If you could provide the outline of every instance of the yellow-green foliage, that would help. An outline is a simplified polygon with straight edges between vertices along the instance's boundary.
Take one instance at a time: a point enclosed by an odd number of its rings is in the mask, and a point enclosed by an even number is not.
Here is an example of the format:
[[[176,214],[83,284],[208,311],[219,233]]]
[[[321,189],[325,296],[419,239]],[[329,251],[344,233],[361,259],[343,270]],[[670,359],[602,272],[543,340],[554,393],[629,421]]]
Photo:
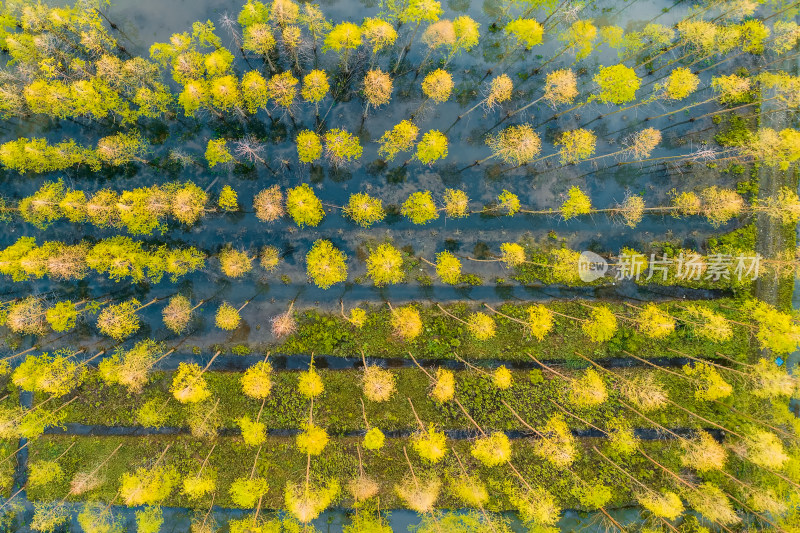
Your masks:
[[[322,380],[318,373],[312,367],[307,371],[301,373],[298,378],[298,390],[300,394],[307,398],[313,398],[321,395],[324,391],[324,385]]]
[[[514,268],[524,263],[527,259],[526,253],[524,247],[517,243],[502,243],[500,247],[501,253],[501,261],[509,268]]]
[[[157,533],[160,531],[164,521],[163,513],[161,508],[157,506],[148,506],[141,510],[136,511],[135,515],[136,519],[137,533]]]
[[[617,319],[611,310],[605,306],[597,306],[592,309],[590,316],[587,321],[582,323],[582,329],[590,338],[594,342],[605,342],[611,339],[617,331]]]
[[[257,503],[261,497],[267,493],[269,489],[266,479],[259,477],[239,477],[230,485],[229,492],[232,501],[236,505],[243,508],[253,508]]]
[[[512,506],[517,509],[523,522],[533,526],[533,531],[552,531],[548,527],[556,524],[560,518],[561,510],[556,502],[555,498],[547,491],[539,487],[533,487],[526,491],[518,490],[512,491],[509,495],[509,500]]]
[[[206,467],[202,473],[192,474],[183,479],[182,486],[182,493],[192,500],[197,500],[213,492],[216,488],[216,480],[215,471]]]
[[[599,89],[595,96],[600,102],[605,103],[622,104],[631,102],[636,99],[636,91],[641,87],[641,81],[632,68],[621,64],[608,67],[601,66],[598,73],[593,78]]]
[[[800,344],[800,325],[793,320],[791,315],[780,311],[763,302],[753,302],[746,307],[750,312],[753,319],[758,325],[756,336],[762,348],[766,348],[778,354],[787,354],[797,349]]]
[[[391,371],[375,366],[366,366],[363,379],[363,390],[364,394],[370,401],[379,402],[384,402],[389,400],[396,389],[394,376]]]
[[[321,239],[316,241],[306,256],[307,270],[308,277],[320,288],[326,289],[330,288],[334,284],[346,281],[347,275],[346,255],[341,251],[334,247],[332,243],[327,240]]]
[[[360,328],[364,326],[367,320],[367,313],[364,309],[357,307],[350,310],[350,316],[346,319],[357,328]]]
[[[501,390],[509,389],[512,386],[513,382],[511,371],[507,369],[505,365],[500,365],[492,374],[492,382],[494,386]]]
[[[498,197],[498,202],[497,209],[505,215],[508,216],[512,216],[520,210],[521,204],[518,196],[505,189],[504,189]]]
[[[209,398],[211,394],[206,381],[202,375],[202,370],[199,365],[192,363],[185,363],[181,362],[173,375],[170,391],[176,399],[181,403],[197,403]]]
[[[134,298],[125,302],[104,307],[98,316],[97,323],[98,329],[104,334],[116,340],[122,340],[137,332],[140,326],[140,320],[136,312],[140,307],[140,302]]]
[[[445,190],[443,201],[444,199],[444,210],[447,216],[453,218],[462,218],[468,216],[469,212],[469,198],[467,194],[461,190],[449,188]]]
[[[596,144],[596,135],[591,131],[583,128],[564,132],[560,135],[555,144],[560,147],[560,159],[563,164],[577,163],[594,155]]]
[[[417,338],[422,333],[422,321],[418,310],[410,305],[405,307],[397,308],[392,310],[391,323],[395,334],[403,340],[409,342]]]
[[[673,70],[667,80],[663,85],[657,85],[657,87],[663,89],[667,97],[674,100],[680,100],[686,98],[696,90],[699,85],[700,80],[696,74],[692,73],[690,69],[684,67],[680,67]]]
[[[324,70],[313,69],[304,77],[301,90],[301,95],[304,100],[311,103],[318,103],[326,96],[329,90],[329,83],[327,75]]]
[[[296,187],[287,190],[286,199],[286,209],[288,213],[299,227],[309,226],[313,227],[318,225],[322,220],[325,214],[322,204],[309,185],[304,183]]]
[[[489,496],[486,486],[477,476],[465,476],[463,475],[453,480],[450,490],[454,496],[470,507],[483,507],[488,500]]]
[[[439,367],[437,370],[435,376],[434,383],[429,393],[429,396],[438,402],[443,403],[452,399],[455,393],[455,379],[453,371]]]
[[[225,185],[220,192],[218,202],[219,207],[225,211],[231,212],[239,210],[238,200],[238,196],[236,192],[232,187]]]
[[[333,165],[338,166],[359,159],[363,152],[362,148],[357,137],[341,129],[332,129],[325,133],[325,147],[327,156]]]
[[[426,431],[417,431],[412,437],[412,445],[415,451],[424,459],[432,463],[438,463],[447,453],[446,435],[442,431],[437,431],[435,427],[431,424]]]
[[[227,276],[233,278],[240,278],[252,270],[252,259],[244,252],[236,250],[226,246],[218,255],[221,271]]]
[[[271,364],[265,361],[260,361],[247,369],[242,375],[240,380],[244,394],[250,398],[259,399],[264,399],[270,395],[272,388],[272,368]]]
[[[640,312],[637,318],[639,331],[649,338],[662,339],[670,335],[675,329],[675,319],[666,311],[651,303],[647,303]]]
[[[436,69],[425,76],[421,85],[422,90],[424,95],[437,103],[442,103],[448,100],[452,92],[454,85],[452,77],[448,72],[442,69]]]
[[[402,205],[401,210],[401,214],[409,219],[412,223],[421,225],[437,219],[439,215],[430,191],[413,192]]]
[[[523,46],[528,50],[533,47],[542,43],[544,28],[539,22],[534,19],[520,18],[510,22],[505,26],[504,31],[506,34],[513,37],[517,44]]]
[[[234,159],[227,147],[227,141],[224,139],[210,139],[208,142],[205,154],[206,159],[210,168],[233,161]]]
[[[695,398],[702,401],[710,401],[717,400],[728,397],[732,393],[733,389],[731,385],[726,382],[714,366],[701,362],[697,362],[693,364],[687,363],[683,368],[684,373],[688,376],[692,378],[695,383]]]
[[[125,504],[129,506],[152,505],[159,503],[170,495],[179,481],[179,476],[173,466],[158,466],[156,467],[145,467],[139,468],[133,473],[123,473],[120,482],[119,494]]]
[[[539,136],[529,124],[521,124],[507,127],[495,135],[488,136],[486,141],[487,145],[491,148],[493,157],[497,157],[506,163],[518,166],[531,162],[538,156],[541,151],[541,140]]]
[[[331,50],[338,53],[356,48],[362,44],[361,30],[357,25],[347,22],[336,24],[324,39],[323,51]]]
[[[588,195],[585,193],[577,186],[572,186],[567,193],[567,198],[562,205],[560,209],[563,218],[566,220],[582,215],[591,213],[592,208],[591,201]]]
[[[444,283],[454,285],[460,283],[462,267],[460,260],[454,255],[447,251],[437,253],[436,269],[436,273]]]
[[[552,310],[540,304],[534,304],[527,309],[528,315],[526,323],[528,330],[534,338],[540,341],[552,330],[554,322]]]
[[[302,483],[294,484],[290,482],[286,485],[284,496],[286,508],[291,515],[302,523],[307,523],[317,518],[321,512],[328,508],[339,493],[340,489],[339,482],[334,479],[323,486],[310,485],[307,483]]]
[[[744,443],[745,449],[744,454],[752,463],[769,469],[778,470],[782,470],[786,465],[790,458],[784,449],[783,443],[775,434],[768,431],[755,430],[745,438]]]
[[[488,340],[494,337],[496,332],[496,325],[494,319],[485,313],[477,312],[470,315],[467,319],[467,328],[472,336],[477,340],[482,341]]]
[[[576,61],[580,60],[586,57],[591,53],[594,41],[597,39],[597,28],[588,20],[578,20],[571,24],[569,28],[559,35],[559,39],[565,42],[568,47],[576,52]]]
[[[657,517],[673,520],[683,513],[684,507],[680,497],[672,491],[665,491],[660,493],[651,491],[644,492],[637,496],[637,501],[646,509],[652,513]]]
[[[424,134],[421,140],[417,145],[416,158],[424,164],[431,165],[435,162],[445,158],[448,154],[448,140],[445,134],[437,130],[430,130]]]
[[[533,448],[533,452],[540,458],[551,463],[557,467],[562,468],[571,464],[575,459],[577,452],[574,435],[573,437],[569,427],[560,415],[555,415],[549,419],[545,426],[540,428],[541,438],[535,441]]]
[[[419,128],[408,120],[404,120],[397,124],[390,130],[386,131],[378,141],[380,145],[377,153],[387,161],[392,161],[398,153],[411,150],[419,134]]]
[[[239,325],[241,318],[238,310],[226,302],[223,302],[221,306],[218,309],[215,318],[215,323],[218,328],[225,330],[235,330]]]
[[[596,407],[604,403],[608,399],[608,394],[606,386],[601,376],[592,367],[585,371],[583,376],[572,381],[570,392],[570,401],[574,404],[579,407],[587,408]]]
[[[304,423],[302,432],[297,435],[296,440],[297,447],[301,453],[312,455],[319,455],[323,450],[329,441],[329,437],[326,430],[312,423]]]
[[[728,340],[732,337],[733,333],[731,325],[725,317],[716,313],[711,310],[701,306],[687,306],[686,311],[690,315],[691,319],[689,326],[698,337],[715,342],[723,342]]]
[[[342,211],[357,224],[363,227],[368,227],[384,219],[386,214],[383,208],[382,201],[380,198],[373,197],[365,193],[353,193],[349,198],[348,203]]]
[[[315,132],[308,130],[303,130],[297,134],[296,142],[298,157],[299,161],[303,163],[311,163],[318,160],[322,154],[322,144],[320,136]]]
[[[385,437],[384,433],[380,429],[372,427],[368,430],[365,435],[363,441],[364,448],[370,450],[378,450],[384,445]]]
[[[485,436],[476,440],[472,446],[470,452],[472,456],[486,466],[491,467],[503,464],[510,460],[512,453],[510,440],[505,433],[499,432],[494,432],[489,436]]]
[[[405,272],[403,268],[403,257],[401,252],[389,243],[385,243],[378,246],[369,253],[366,263],[368,274],[376,286],[383,286],[389,284],[394,284],[402,282],[405,278]]]
[[[388,22],[379,18],[366,17],[361,26],[362,37],[368,41],[374,53],[378,52],[393,45],[397,38],[397,32],[393,26]]]
[[[695,437],[690,440],[685,440],[681,441],[681,445],[683,452],[681,459],[683,465],[694,469],[700,472],[706,472],[724,468],[727,457],[727,453],[724,447],[715,440],[710,434],[705,431],[699,430]]]

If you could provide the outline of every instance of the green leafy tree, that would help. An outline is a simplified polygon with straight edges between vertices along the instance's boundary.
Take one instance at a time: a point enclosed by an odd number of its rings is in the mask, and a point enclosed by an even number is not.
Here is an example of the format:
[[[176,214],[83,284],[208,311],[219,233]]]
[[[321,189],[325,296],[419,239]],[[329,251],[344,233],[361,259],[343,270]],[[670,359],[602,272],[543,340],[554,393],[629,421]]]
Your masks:
[[[297,435],[296,442],[298,449],[301,453],[314,456],[321,454],[323,450],[329,441],[329,437],[325,429],[318,426],[310,422],[302,424],[302,432]]]
[[[156,505],[170,495],[179,481],[179,476],[174,467],[167,466],[146,467],[139,468],[133,473],[123,473],[120,482],[120,496],[125,504],[129,506]]]
[[[608,307],[604,306],[595,306],[592,310],[588,319],[581,325],[582,329],[590,338],[594,342],[605,342],[611,339],[617,331],[618,326],[616,317]]]
[[[320,136],[315,132],[308,130],[304,130],[299,132],[296,139],[296,143],[299,161],[303,163],[312,163],[316,161],[321,157],[323,148]]]
[[[392,161],[398,153],[411,150],[419,134],[419,128],[408,120],[404,120],[397,124],[390,130],[386,131],[379,140],[380,146],[377,153],[387,161]]]
[[[367,258],[366,263],[367,271],[368,275],[376,286],[384,286],[388,284],[394,284],[402,282],[405,278],[404,263],[402,253],[396,248],[388,243],[384,243],[371,250]]]
[[[562,205],[560,209],[563,218],[566,220],[582,215],[591,213],[592,209],[590,197],[576,186],[572,186],[567,193],[567,198]]]
[[[259,477],[239,477],[231,485],[229,489],[229,493],[234,504],[243,508],[253,508],[262,497],[268,492],[269,488],[266,479]]]
[[[227,146],[227,141],[224,139],[210,139],[207,144],[205,155],[209,168],[213,168],[219,165],[224,165],[234,161],[234,157],[230,152]]]
[[[192,363],[185,363],[181,362],[178,367],[173,376],[172,383],[170,387],[170,391],[178,402],[185,404],[198,403],[210,397],[211,393],[204,377],[202,376],[203,372],[199,365]]]
[[[225,185],[220,192],[218,200],[218,204],[221,209],[227,212],[233,212],[239,210],[238,196],[235,190],[228,185]]]
[[[619,64],[608,67],[601,66],[598,72],[593,79],[597,85],[599,90],[591,99],[596,99],[603,103],[623,104],[634,101],[636,97],[636,91],[641,87],[641,81],[633,69],[622,64]]]
[[[239,426],[244,443],[248,446],[261,446],[266,440],[266,426],[264,423],[257,420],[253,420],[248,416],[244,416],[237,419],[237,425]]]
[[[161,530],[164,520],[162,509],[160,507],[151,505],[135,513],[137,528],[137,533],[157,533]]]
[[[226,302],[223,302],[218,309],[215,318],[215,325],[219,328],[228,331],[235,330],[239,326],[241,319],[239,311],[235,308]]]
[[[458,284],[461,280],[462,266],[460,260],[454,255],[447,251],[437,253],[436,270],[437,274],[444,283],[453,285]]]
[[[438,210],[435,205],[430,191],[423,191],[411,194],[401,207],[401,214],[409,219],[412,223],[421,225],[437,219],[439,215]]]
[[[417,146],[416,157],[422,164],[431,165],[436,162],[447,157],[448,153],[448,140],[445,134],[437,130],[430,130],[424,134]]]
[[[415,433],[412,437],[412,447],[420,457],[429,462],[435,464],[442,460],[447,452],[447,439],[445,433],[437,430],[431,423],[425,431],[421,430]]]
[[[97,326],[101,333],[116,340],[122,340],[134,334],[140,327],[140,319],[136,313],[143,307],[137,299],[132,299],[121,303],[107,306],[98,313]]]
[[[267,361],[261,361],[248,368],[242,375],[240,380],[244,394],[250,398],[259,399],[267,398],[271,394],[272,388],[272,367]]]
[[[321,222],[324,216],[324,210],[321,202],[308,184],[303,184],[287,190],[286,199],[286,209],[289,215],[299,227],[309,226],[314,227]]]
[[[332,129],[325,133],[324,137],[325,143],[325,154],[333,166],[341,166],[345,164],[359,159],[363,153],[363,149],[360,144],[358,138],[350,133],[340,129]]]
[[[386,214],[383,208],[381,199],[373,197],[365,193],[354,193],[349,197],[348,204],[344,207],[343,212],[357,224],[363,227],[369,227],[385,218]]]

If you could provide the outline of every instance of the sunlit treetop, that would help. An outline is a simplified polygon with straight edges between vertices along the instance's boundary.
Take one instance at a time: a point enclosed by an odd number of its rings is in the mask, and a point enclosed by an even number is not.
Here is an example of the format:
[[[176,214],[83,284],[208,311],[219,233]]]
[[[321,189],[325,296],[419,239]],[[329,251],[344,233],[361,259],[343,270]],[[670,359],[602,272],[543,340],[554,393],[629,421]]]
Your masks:
[[[322,204],[309,185],[304,183],[296,187],[287,190],[286,199],[286,210],[299,227],[308,226],[314,227],[318,225],[324,217],[324,210]]]
[[[449,251],[444,251],[437,254],[435,269],[437,274],[442,281],[447,284],[454,285],[459,283],[461,279],[462,268],[461,261]]]
[[[795,108],[800,106],[800,77],[790,75],[783,71],[773,72],[768,71],[759,73],[756,78],[763,89],[773,90],[776,97],[789,107]]]
[[[363,152],[363,149],[357,137],[350,133],[340,129],[333,129],[324,134],[326,155],[334,165],[341,165],[347,162],[354,161],[360,158]]]
[[[265,78],[257,71],[253,70],[245,73],[242,78],[241,83],[241,90],[245,108],[248,113],[254,114],[260,109],[266,109],[269,99],[269,95]]]
[[[305,26],[312,37],[316,41],[322,37],[331,30],[332,26],[318,5],[310,3],[303,3],[300,19],[301,24]]]
[[[547,74],[545,84],[544,99],[553,106],[564,104],[572,103],[578,95],[577,82],[577,78],[574,72],[570,69],[560,69]]]
[[[447,216],[453,218],[461,218],[466,217],[469,213],[469,200],[468,196],[464,191],[456,189],[446,189],[444,195],[444,209]]]
[[[480,25],[475,20],[468,16],[460,16],[455,19],[453,23],[456,39],[451,53],[454,54],[461,51],[470,51],[478,44],[480,37],[479,29]]]
[[[505,26],[504,31],[506,34],[511,36],[515,39],[516,43],[529,49],[542,43],[544,29],[542,25],[534,19],[519,18],[510,22]]]
[[[391,311],[391,323],[396,335],[407,342],[412,341],[422,333],[423,326],[419,311],[414,307],[409,305],[404,307],[396,308]]]
[[[257,0],[247,0],[243,6],[238,16],[237,20],[240,25],[244,27],[250,26],[256,23],[263,23],[268,19],[269,11],[265,4]]]
[[[770,35],[770,31],[761,20],[751,19],[743,22],[739,25],[740,45],[742,51],[754,54],[763,54],[765,42]]]
[[[559,39],[565,42],[567,46],[576,51],[576,61],[586,57],[591,53],[594,41],[597,39],[598,33],[597,28],[588,20],[579,20],[571,24],[568,29],[559,35]]]
[[[208,142],[205,155],[209,168],[212,168],[218,165],[223,165],[233,161],[233,157],[227,147],[227,143],[226,139],[210,139]]]
[[[523,264],[526,260],[526,253],[524,247],[517,243],[502,243],[500,248],[501,250],[501,254],[500,259],[507,267],[512,268]]]
[[[327,75],[324,70],[313,69],[304,77],[301,92],[301,96],[306,102],[317,103],[323,99],[327,94],[329,90],[329,83]]]
[[[734,74],[717,76],[712,78],[712,87],[718,94],[720,103],[729,104],[739,103],[745,101],[750,97],[752,88],[752,80],[750,78]]]
[[[412,22],[418,24],[425,22],[434,22],[439,19],[443,12],[440,2],[437,0],[410,0],[405,8],[399,13],[399,20],[403,23],[407,23]]]
[[[490,85],[489,92],[485,100],[485,107],[492,108],[511,99],[513,88],[513,83],[510,77],[504,73],[492,79]]]
[[[220,48],[204,56],[204,64],[207,75],[213,77],[223,75],[229,72],[234,59],[233,55],[226,48]]]
[[[581,215],[590,213],[592,208],[590,199],[587,194],[582,191],[578,186],[572,186],[567,193],[567,198],[562,205],[560,210],[562,215],[565,220]]]
[[[411,194],[401,207],[401,214],[410,219],[412,223],[422,225],[438,218],[438,210],[435,205],[430,191],[419,191]]]
[[[678,32],[682,41],[699,53],[708,54],[714,51],[717,39],[717,26],[711,22],[698,19],[685,19],[678,22],[677,27]]]
[[[421,40],[427,46],[432,49],[443,47],[450,48],[454,47],[456,41],[456,37],[454,25],[452,21],[447,19],[442,19],[428,25],[422,35]]]
[[[302,40],[302,31],[300,27],[295,25],[287,25],[281,31],[281,35],[284,46],[289,49],[292,50],[296,49],[300,44]]]
[[[324,39],[323,51],[333,51],[337,53],[348,50],[352,50],[358,47],[362,44],[362,38],[361,29],[357,25],[348,22],[344,22],[334,26]]]
[[[498,197],[497,210],[498,211],[506,216],[512,216],[518,212],[521,206],[519,196],[505,189],[504,189]]]
[[[215,78],[211,81],[210,92],[212,105],[221,110],[227,111],[239,107],[241,102],[241,96],[238,81],[234,75],[227,75]]]
[[[800,25],[791,21],[776,21],[773,27],[774,37],[769,47],[778,54],[782,54],[794,49],[800,39]]]
[[[541,142],[540,138],[529,124],[525,124],[510,126],[497,134],[487,138],[486,143],[491,148],[493,155],[510,164],[519,165],[532,161],[541,152]]]
[[[419,128],[408,120],[404,120],[397,124],[390,130],[385,132],[379,140],[380,146],[377,153],[387,161],[392,161],[398,153],[411,150],[419,134]]]
[[[386,104],[390,101],[393,88],[393,82],[391,76],[379,69],[372,69],[367,72],[364,78],[362,91],[365,99],[370,106],[381,106]]]
[[[344,209],[345,214],[353,220],[354,222],[363,227],[368,227],[382,220],[385,216],[385,212],[383,208],[381,199],[373,197],[365,193],[356,193],[351,195]]]
[[[185,115],[189,117],[193,117],[202,109],[207,106],[210,101],[210,96],[207,83],[199,81],[192,81],[185,84],[183,89],[178,97],[178,102],[183,108]]]
[[[626,154],[633,159],[642,159],[648,157],[661,141],[662,135],[660,131],[654,128],[645,128],[645,129],[635,133],[630,136],[624,141]]]
[[[291,0],[273,0],[269,11],[270,21],[279,26],[282,27],[288,24],[293,24],[297,21],[299,14],[299,8],[298,4]]]
[[[366,17],[362,23],[361,30],[363,38],[367,41],[375,54],[386,48],[393,46],[397,38],[397,33],[392,24],[379,18]]]
[[[619,48],[623,45],[624,31],[622,27],[610,25],[611,26],[605,26],[600,29],[601,40],[606,43],[611,48]]]
[[[366,263],[367,272],[375,285],[380,287],[389,284],[394,284],[402,282],[405,278],[404,262],[402,253],[396,248],[388,243],[384,243],[369,252]]]
[[[436,69],[424,77],[421,87],[425,96],[438,103],[445,102],[450,96],[454,85],[452,77],[448,72],[442,69]]]
[[[255,23],[244,28],[243,36],[243,49],[260,55],[267,55],[276,47],[276,39],[270,26],[265,23]]]
[[[790,164],[800,159],[800,131],[788,127],[780,131],[769,128],[759,128],[754,134],[750,134],[749,138],[742,148],[744,153],[756,158],[769,166],[777,166],[783,170],[787,170]]]
[[[584,129],[578,129],[569,131],[563,132],[556,142],[556,146],[561,146],[560,152],[561,162],[565,164],[578,162],[591,157],[595,150],[596,142],[596,136],[592,131]]]
[[[318,239],[313,245],[306,256],[307,270],[308,277],[319,287],[323,289],[329,288],[334,284],[346,281],[347,275],[346,255],[341,251],[334,247],[330,241],[322,239]]]
[[[267,93],[270,99],[275,102],[278,106],[285,108],[289,108],[293,103],[298,91],[298,86],[299,82],[289,70],[271,77],[267,83]]]
[[[699,85],[700,79],[696,74],[692,73],[690,69],[683,67],[679,67],[672,71],[666,81],[662,84],[656,84],[656,90],[663,90],[667,97],[674,100],[680,100],[686,98],[696,90]]]
[[[598,73],[594,76],[593,80],[598,86],[599,90],[596,97],[600,102],[605,103],[622,104],[634,101],[636,97],[636,91],[641,87],[641,81],[633,69],[622,64],[618,64],[610,67],[605,67],[601,66]]]
[[[320,136],[316,132],[309,130],[304,130],[299,132],[296,139],[298,158],[302,163],[311,163],[318,160],[322,153],[322,145]]]

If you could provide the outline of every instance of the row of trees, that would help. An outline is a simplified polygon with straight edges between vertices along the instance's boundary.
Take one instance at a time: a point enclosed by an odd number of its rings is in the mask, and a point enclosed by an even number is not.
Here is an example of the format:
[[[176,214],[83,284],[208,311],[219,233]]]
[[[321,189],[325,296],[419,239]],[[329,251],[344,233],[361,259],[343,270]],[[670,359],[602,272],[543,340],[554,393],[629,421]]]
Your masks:
[[[473,461],[488,470],[507,469],[520,480],[506,496],[525,521],[546,527],[554,525],[560,514],[559,502],[545,487],[534,487],[521,476],[511,460],[530,452],[556,469],[570,471],[580,454],[595,451],[635,484],[622,483],[645,509],[664,520],[675,520],[684,510],[683,500],[709,520],[727,526],[741,521],[735,510],[747,511],[769,524],[787,511],[774,489],[780,484],[789,490],[798,487],[786,474],[791,457],[782,440],[772,431],[785,432],[742,412],[743,428],[727,429],[683,407],[684,411],[705,424],[712,423],[732,435],[721,444],[702,430],[689,437],[678,435],[650,418],[677,403],[652,375],[631,378],[599,367],[568,375],[543,364],[558,383],[563,399],[555,404],[561,412],[540,424],[522,419],[504,399],[500,401],[536,438],[522,450],[502,432],[483,430],[460,400],[452,371],[440,368],[434,371],[421,370],[430,378],[429,397],[441,404],[456,404],[479,433],[469,447]],[[675,389],[692,393],[696,401],[714,403],[730,410],[722,401],[734,391],[723,376],[723,371],[738,379],[745,375],[756,396],[770,398],[790,396],[796,388],[796,380],[764,359],[742,370],[700,362],[685,366],[681,375],[665,368],[660,370],[685,379],[688,387]],[[311,402],[308,420],[295,442],[299,452],[308,456],[306,478],[305,507],[297,504],[297,487],[287,488],[286,509],[303,523],[314,519],[337,498],[339,491],[338,481],[315,486],[310,471],[312,458],[322,454],[330,440],[327,430],[313,423],[313,406],[324,393],[323,382],[313,366],[298,375],[297,391]],[[219,490],[215,471],[205,458],[199,471],[183,478],[168,467],[160,467],[161,457],[150,466],[123,475],[119,493],[127,505],[159,505],[177,489],[197,503]],[[630,420],[644,420],[676,438],[680,446],[680,463],[707,480],[698,484],[652,459],[640,444]],[[432,422],[426,424],[414,411],[419,427],[408,443],[417,456],[418,469],[433,474],[450,452],[447,435]],[[207,368],[184,364],[174,374],[171,391],[178,403],[211,406],[213,398],[203,375]],[[393,488],[408,507],[423,514],[433,511],[442,484],[426,476],[419,480],[405,451],[410,470],[409,479]],[[386,402],[398,393],[392,372],[365,363],[362,382],[363,397],[370,402]],[[227,491],[236,506],[258,509],[269,487],[265,480],[255,475],[255,466],[249,475],[236,479]],[[240,376],[243,395],[262,402],[272,394],[272,368],[265,359]],[[490,498],[486,488],[475,472],[454,479],[453,493],[467,505],[483,509]],[[578,480],[573,495],[586,509],[602,509],[612,498],[614,491],[597,480]],[[630,460],[639,453],[680,483],[668,483],[651,488],[631,474]],[[255,462],[267,440],[265,423],[247,416],[238,420],[244,445],[258,449]],[[630,419],[612,417],[601,427],[578,416],[610,402],[623,406]],[[607,438],[601,450],[583,445],[570,430],[571,418],[602,432]],[[55,359],[44,358],[14,373],[14,382],[28,389]],[[388,437],[365,417],[366,433],[361,444],[368,452],[380,453]],[[73,495],[83,494],[103,484],[96,470],[78,473],[71,483]],[[133,375],[141,365],[121,366],[117,356],[110,365],[101,364],[101,376],[118,385],[118,375]],[[502,366],[492,373],[473,367],[501,391],[513,390],[512,374]],[[725,475],[737,484],[723,483],[713,475],[735,467],[742,461],[769,478]],[[374,479],[366,491],[363,466],[351,495],[358,502],[381,493]],[[57,461],[31,464],[33,484],[50,482],[44,471],[63,472]],[[14,427],[18,419],[6,412],[7,426]],[[134,393],[141,393],[141,389],[127,385]],[[197,436],[212,437],[216,431]]]

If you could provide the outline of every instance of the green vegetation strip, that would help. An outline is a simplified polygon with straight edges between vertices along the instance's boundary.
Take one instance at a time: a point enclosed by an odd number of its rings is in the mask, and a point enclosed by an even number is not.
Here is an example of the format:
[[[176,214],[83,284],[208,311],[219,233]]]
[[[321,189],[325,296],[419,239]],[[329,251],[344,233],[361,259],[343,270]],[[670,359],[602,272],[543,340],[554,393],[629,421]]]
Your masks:
[[[204,375],[213,396],[199,405],[180,405],[170,394],[173,373],[155,373],[141,394],[132,394],[119,385],[106,385],[94,371],[79,389],[77,398],[63,409],[64,422],[104,426],[141,426],[138,411],[144,405],[153,406],[165,417],[162,426],[186,428],[210,417],[223,428],[236,428],[238,419],[245,416],[255,419],[261,411],[260,419],[268,429],[300,429],[308,418],[310,402],[297,391],[300,372],[280,371],[272,373],[272,389],[261,410],[261,401],[243,395],[241,381],[242,373],[208,372]],[[620,402],[631,403],[613,384],[607,373],[600,373],[608,392],[608,400],[596,407],[581,407],[570,399],[571,383],[538,370],[511,370],[512,386],[504,390],[498,389],[491,376],[469,371],[455,371],[456,398],[484,430],[524,431],[526,427],[503,405],[504,400],[530,425],[538,428],[554,415],[563,413],[556,404],[567,407],[573,414],[602,429],[607,429],[625,418],[632,427],[653,428],[654,424],[638,416]],[[418,427],[409,400],[423,423],[434,422],[441,429],[475,429],[454,401],[440,403],[430,398],[431,380],[419,369],[392,369],[397,389],[387,402],[373,402],[363,396],[362,387],[364,372],[355,370],[333,371],[317,370],[326,390],[314,402],[314,422],[334,435],[366,429],[360,399],[364,402],[367,422],[383,431],[414,430]],[[659,383],[670,398],[697,415],[731,429],[750,421],[724,405],[695,399],[695,383],[664,371],[649,368],[613,369],[615,375],[637,383]],[[772,425],[800,429],[800,424],[784,401],[763,399],[744,392],[753,386],[738,377],[734,380],[722,370],[722,375],[734,384],[733,393],[722,401],[734,409]],[[714,428],[710,424],[679,409],[667,407],[647,414],[653,422],[669,428]],[[559,368],[559,372],[572,379],[584,379],[585,371]],[[588,429],[587,424],[565,414],[566,423],[573,429]],[[67,400],[47,404],[54,408]],[[36,403],[45,399],[44,395],[37,395]]]

